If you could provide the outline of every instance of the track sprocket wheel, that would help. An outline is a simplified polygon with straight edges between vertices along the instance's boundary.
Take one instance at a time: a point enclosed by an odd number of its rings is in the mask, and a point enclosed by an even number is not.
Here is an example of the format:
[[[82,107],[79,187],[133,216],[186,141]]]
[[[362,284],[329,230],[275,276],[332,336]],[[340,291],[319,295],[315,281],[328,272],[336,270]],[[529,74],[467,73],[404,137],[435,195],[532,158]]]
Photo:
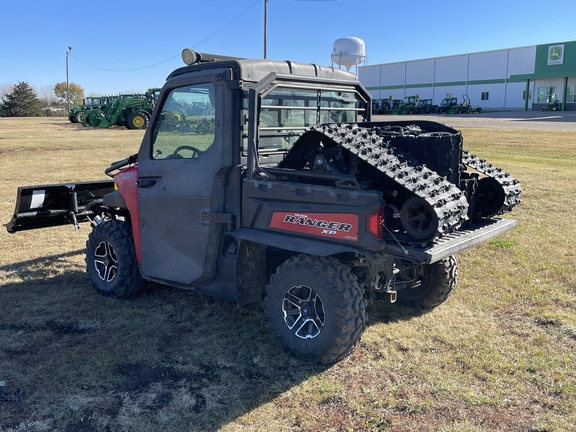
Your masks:
[[[405,230],[409,235],[418,240],[430,240],[434,238],[439,229],[439,219],[432,206],[423,199],[419,197],[411,197],[402,206],[400,213],[400,217],[402,225]]]

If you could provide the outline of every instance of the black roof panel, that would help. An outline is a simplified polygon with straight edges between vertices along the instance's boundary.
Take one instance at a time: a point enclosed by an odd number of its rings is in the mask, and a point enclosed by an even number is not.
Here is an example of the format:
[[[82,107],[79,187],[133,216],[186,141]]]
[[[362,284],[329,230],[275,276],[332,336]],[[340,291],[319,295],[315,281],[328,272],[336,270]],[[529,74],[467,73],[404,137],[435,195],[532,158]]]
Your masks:
[[[224,60],[218,60],[198,63],[177,69],[168,76],[168,80],[174,77],[189,73],[216,68],[231,68],[236,76],[234,78],[249,82],[258,82],[272,72],[279,74],[304,76],[307,77],[317,77],[323,79],[334,79],[348,81],[358,81],[355,74],[329,66],[321,66],[314,64],[308,64],[289,61],[277,61],[262,59],[232,59],[228,58]]]

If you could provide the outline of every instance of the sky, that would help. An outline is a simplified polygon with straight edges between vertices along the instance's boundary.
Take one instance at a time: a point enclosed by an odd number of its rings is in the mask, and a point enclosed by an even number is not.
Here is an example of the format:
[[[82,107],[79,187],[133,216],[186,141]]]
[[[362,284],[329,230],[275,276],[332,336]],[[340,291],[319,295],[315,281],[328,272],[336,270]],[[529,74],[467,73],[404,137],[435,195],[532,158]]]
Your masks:
[[[153,1],[107,0],[76,2],[68,0],[0,0],[0,87],[25,81],[38,90],[52,88],[57,83],[66,81],[66,57],[68,61],[69,82],[82,86],[86,95],[102,95],[134,92],[162,86],[171,71],[183,65],[181,55],[182,48],[192,48],[196,51],[241,57],[262,58],[264,53],[264,0],[185,0]],[[333,43],[338,38],[354,36],[364,40],[369,65],[576,40],[576,0],[535,1],[489,0],[476,1],[460,0],[267,0],[267,58],[330,65]]]

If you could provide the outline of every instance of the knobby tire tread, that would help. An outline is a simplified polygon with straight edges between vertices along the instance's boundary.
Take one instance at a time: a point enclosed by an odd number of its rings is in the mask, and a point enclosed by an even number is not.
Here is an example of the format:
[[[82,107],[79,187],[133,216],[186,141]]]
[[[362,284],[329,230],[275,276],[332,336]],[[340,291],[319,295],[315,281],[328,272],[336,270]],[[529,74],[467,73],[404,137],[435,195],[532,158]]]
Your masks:
[[[356,278],[345,265],[333,258],[304,255],[298,255],[281,264],[271,279],[267,289],[267,295],[265,311],[275,337],[281,341],[286,350],[300,359],[314,361],[322,363],[334,363],[349,355],[359,342],[367,321],[365,298]],[[334,302],[333,318],[337,324],[328,330],[325,326],[324,330],[331,333],[326,344],[308,350],[300,350],[298,346],[293,345],[289,336],[272,323],[281,321],[278,318],[279,311],[276,303],[271,303],[270,299],[282,298],[285,291],[281,282],[295,274],[304,275],[301,283],[306,283],[306,272],[321,274],[326,278],[326,286],[330,287],[330,301],[326,296],[322,297],[324,304]]]
[[[132,230],[130,225],[125,222],[117,220],[111,220],[98,225],[94,228],[90,234],[86,244],[86,259],[87,271],[90,276],[94,288],[103,295],[121,298],[125,298],[133,296],[141,291],[143,284],[143,280],[139,268],[136,256]],[[103,240],[113,244],[116,253],[118,264],[118,270],[116,276],[112,282],[105,282],[99,278],[94,267],[94,248]]]
[[[427,272],[424,282],[424,286],[417,288],[407,288],[398,291],[398,303],[417,308],[431,310],[437,307],[446,301],[453,292],[457,284],[458,272],[458,265],[456,256],[452,255],[436,263],[427,265]]]

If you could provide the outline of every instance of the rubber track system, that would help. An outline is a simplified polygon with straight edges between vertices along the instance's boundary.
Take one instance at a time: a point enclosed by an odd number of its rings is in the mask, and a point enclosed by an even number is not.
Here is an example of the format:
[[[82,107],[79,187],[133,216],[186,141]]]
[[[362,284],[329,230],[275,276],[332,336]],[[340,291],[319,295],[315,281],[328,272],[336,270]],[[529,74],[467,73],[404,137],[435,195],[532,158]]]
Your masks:
[[[521,188],[518,180],[514,179],[511,175],[496,167],[485,160],[478,157],[472,154],[467,151],[463,151],[462,158],[463,165],[476,171],[483,175],[493,179],[501,186],[502,190],[497,192],[503,194],[498,200],[498,205],[488,211],[484,211],[482,215],[488,217],[501,214],[512,211],[515,206],[521,202]]]
[[[391,146],[383,137],[378,135],[375,129],[361,127],[356,124],[327,124],[316,127],[311,127],[310,130],[318,132],[349,151],[378,170],[390,179],[427,203],[434,212],[438,221],[436,234],[425,240],[430,240],[449,233],[457,229],[468,219],[468,203],[466,197],[458,187],[414,159],[401,153]]]

